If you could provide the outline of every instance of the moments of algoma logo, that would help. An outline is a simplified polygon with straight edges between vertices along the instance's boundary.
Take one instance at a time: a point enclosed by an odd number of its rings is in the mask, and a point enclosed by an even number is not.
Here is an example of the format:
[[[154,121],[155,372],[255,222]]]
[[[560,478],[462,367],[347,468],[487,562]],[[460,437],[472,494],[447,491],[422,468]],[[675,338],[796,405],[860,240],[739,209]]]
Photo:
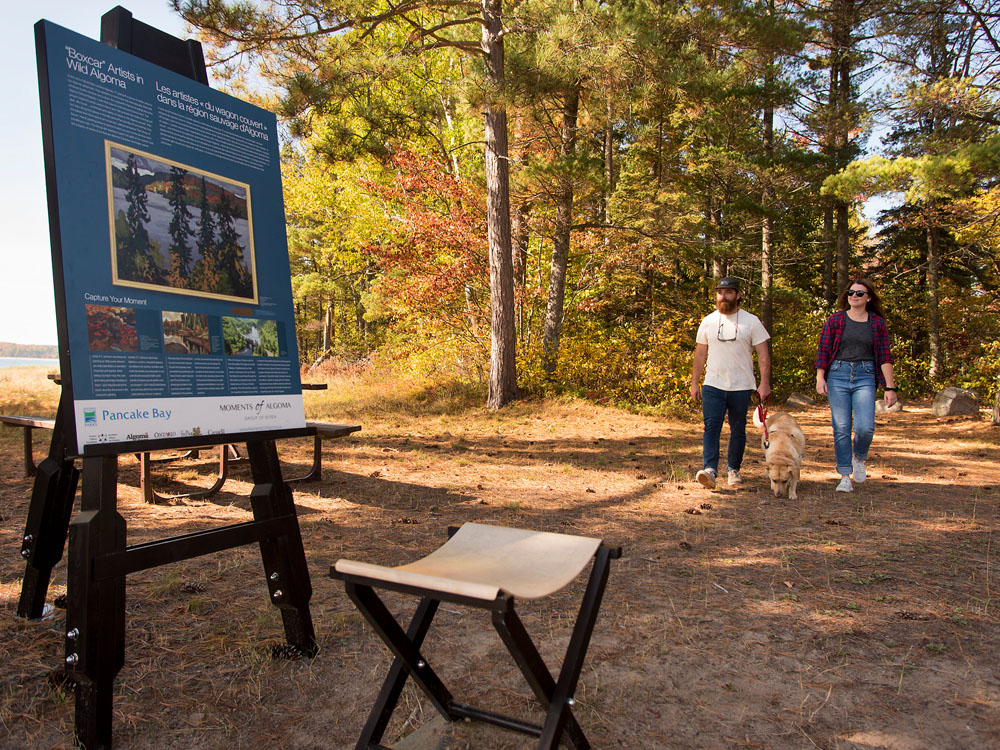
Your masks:
[[[96,409],[84,409],[84,420],[85,424],[97,424]]]

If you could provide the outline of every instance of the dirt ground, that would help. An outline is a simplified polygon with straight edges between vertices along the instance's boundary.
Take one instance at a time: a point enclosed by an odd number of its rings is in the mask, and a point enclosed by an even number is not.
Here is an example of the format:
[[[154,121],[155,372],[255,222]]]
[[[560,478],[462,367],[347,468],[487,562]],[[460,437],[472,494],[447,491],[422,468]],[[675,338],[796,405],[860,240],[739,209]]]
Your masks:
[[[268,601],[258,550],[244,547],[128,577],[126,662],[115,688],[114,729],[118,748],[352,748],[389,663],[387,653],[327,571],[338,557],[400,565],[439,546],[449,524],[477,521],[602,537],[621,546],[577,694],[576,714],[595,748],[983,748],[1000,746],[1000,598],[995,597],[1000,559],[1000,430],[982,417],[932,418],[927,403],[908,403],[901,414],[879,415],[867,482],[852,494],[836,493],[828,412],[819,406],[795,412],[808,440],[798,501],[773,497],[762,476],[759,433],[752,428],[743,488],[706,491],[692,479],[700,463],[700,424],[634,414],[572,400],[524,401],[494,414],[475,407],[447,415],[414,411],[365,416],[363,433],[327,444],[323,482],[298,486],[295,495],[314,588],[312,614],[321,649],[314,659],[276,658],[271,648],[284,642],[279,614]],[[22,570],[19,549],[32,483],[22,477],[20,432],[3,429],[0,446],[0,748],[72,747],[73,691],[62,676],[64,609],[38,623],[15,618]],[[538,721],[541,714],[484,614],[444,605],[425,650],[458,700]],[[130,544],[249,519],[249,472],[238,466],[223,491],[209,500],[179,500],[155,507],[141,502],[136,459],[121,457],[120,505]],[[548,600],[518,609],[551,668],[560,662],[583,586],[582,579]],[[204,458],[156,468],[159,492],[209,485],[213,462]],[[409,685],[385,742],[390,743],[430,719],[435,711]],[[311,448],[304,441],[281,446],[289,475],[303,473]],[[461,747],[526,748],[528,739],[491,733]],[[65,558],[55,572],[49,602],[65,592]],[[390,607],[409,612],[411,601],[389,597]]]

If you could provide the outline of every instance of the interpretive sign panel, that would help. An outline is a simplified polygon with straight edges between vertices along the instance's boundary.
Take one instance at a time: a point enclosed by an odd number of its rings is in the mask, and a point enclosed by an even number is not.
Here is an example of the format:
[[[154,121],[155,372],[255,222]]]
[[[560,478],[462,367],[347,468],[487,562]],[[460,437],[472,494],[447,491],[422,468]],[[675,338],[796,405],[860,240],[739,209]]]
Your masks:
[[[72,389],[77,447],[94,445],[300,428],[305,426],[294,324],[275,117],[264,110],[128,54],[43,20],[36,30],[63,382]]]

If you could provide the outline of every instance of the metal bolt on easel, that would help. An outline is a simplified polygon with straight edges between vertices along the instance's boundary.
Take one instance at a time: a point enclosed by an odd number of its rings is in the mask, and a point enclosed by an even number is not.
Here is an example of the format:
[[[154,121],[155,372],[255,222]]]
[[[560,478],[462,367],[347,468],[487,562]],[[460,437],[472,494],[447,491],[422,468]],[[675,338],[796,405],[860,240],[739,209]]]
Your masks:
[[[275,600],[282,598],[283,594],[283,592],[279,589],[274,592],[272,596]]]

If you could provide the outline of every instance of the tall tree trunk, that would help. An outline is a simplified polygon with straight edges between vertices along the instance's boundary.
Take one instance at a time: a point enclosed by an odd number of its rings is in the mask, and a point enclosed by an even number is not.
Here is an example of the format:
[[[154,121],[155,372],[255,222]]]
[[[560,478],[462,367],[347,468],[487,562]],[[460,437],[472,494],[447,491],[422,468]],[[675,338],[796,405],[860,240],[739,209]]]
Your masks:
[[[713,245],[721,244],[724,236],[723,231],[723,217],[718,198],[712,197],[712,207]],[[713,248],[713,258],[712,262],[713,274],[713,278],[717,279],[728,275],[729,271],[728,262],[728,258],[722,256],[718,251]]]
[[[522,287],[526,281],[526,273],[530,234],[530,213],[533,205],[528,201],[521,201],[517,206],[512,216],[513,236],[512,250],[513,254],[513,274],[515,287]]]
[[[849,205],[845,202],[836,202],[835,207],[837,223],[836,283],[838,292],[846,287],[849,280],[850,268],[850,239],[849,216]]]
[[[333,297],[328,297],[326,300],[322,338],[322,352],[325,353],[329,351],[332,345],[334,324],[334,310],[335,302]]]
[[[936,379],[943,371],[942,353],[940,343],[939,300],[940,253],[938,246],[937,231],[934,225],[930,224],[927,229],[927,258],[928,262],[927,285],[928,320],[928,337],[930,360],[928,373],[931,379]]]
[[[836,241],[834,228],[833,205],[828,202],[824,202],[823,231],[823,277],[822,281],[824,298],[828,305],[834,305],[838,293],[834,277],[834,262]]]
[[[851,69],[853,64],[852,45],[852,27],[857,14],[853,0],[842,0],[838,4],[838,14],[834,20],[833,39],[835,43],[834,63],[838,70],[836,80],[837,102],[836,106],[837,138],[837,169],[843,168],[849,161],[852,115]],[[835,209],[837,224],[837,290],[843,290],[849,281],[850,267],[850,247],[849,204],[845,202],[836,202]]]
[[[579,105],[580,85],[574,82],[564,101],[561,132],[561,154],[564,164],[558,192],[554,225],[554,233],[546,314],[544,325],[542,363],[546,378],[550,379],[554,376],[558,361],[558,354],[563,318],[563,310],[570,241],[574,192],[570,161],[576,150],[577,121]]]
[[[518,205],[512,218],[513,224],[513,271],[515,290],[515,317],[517,325],[517,338],[524,346],[525,328],[525,314],[523,300],[523,288],[525,284],[530,235],[529,226],[531,203],[527,201],[522,201]]]
[[[491,87],[486,100],[484,116],[486,200],[490,275],[491,345],[488,408],[499,409],[517,397],[516,348],[514,325],[514,299],[510,215],[507,113],[504,98],[504,50],[502,38],[501,0],[482,0],[483,25],[480,46],[485,56],[487,84]]]
[[[836,107],[838,100],[838,85],[839,67],[833,58],[829,70],[828,108],[826,122],[826,131],[823,141],[823,148],[826,158],[826,171],[833,175],[838,169],[837,145],[838,141],[838,122]],[[823,281],[825,300],[831,305],[835,302],[837,294],[836,275],[837,238],[834,222],[834,203],[828,200],[824,202],[824,258],[824,276]],[[831,52],[831,59],[836,53]]]
[[[768,332],[772,332],[773,314],[773,249],[772,245],[773,231],[773,218],[771,213],[772,193],[770,172],[773,162],[773,131],[774,111],[769,99],[763,111],[763,146],[766,168],[763,176],[762,205],[764,212],[761,236],[761,276],[762,292],[761,317],[763,325]],[[773,81],[771,66],[774,62],[771,54],[764,81],[765,97],[769,97]],[[769,11],[773,17],[773,3]]]
[[[703,243],[703,275],[707,278],[714,278],[714,254],[713,231],[712,208],[711,197],[706,197],[703,209],[704,226]]]
[[[609,205],[615,189],[617,177],[614,160],[614,139],[613,114],[611,98],[606,99],[606,125],[604,133],[604,163],[605,191],[603,205],[603,219],[604,223],[610,223],[610,216]],[[604,241],[608,241],[607,234]]]
[[[992,423],[995,425],[1000,425],[1000,376],[998,376],[998,381],[996,390],[996,394],[992,410]]]

